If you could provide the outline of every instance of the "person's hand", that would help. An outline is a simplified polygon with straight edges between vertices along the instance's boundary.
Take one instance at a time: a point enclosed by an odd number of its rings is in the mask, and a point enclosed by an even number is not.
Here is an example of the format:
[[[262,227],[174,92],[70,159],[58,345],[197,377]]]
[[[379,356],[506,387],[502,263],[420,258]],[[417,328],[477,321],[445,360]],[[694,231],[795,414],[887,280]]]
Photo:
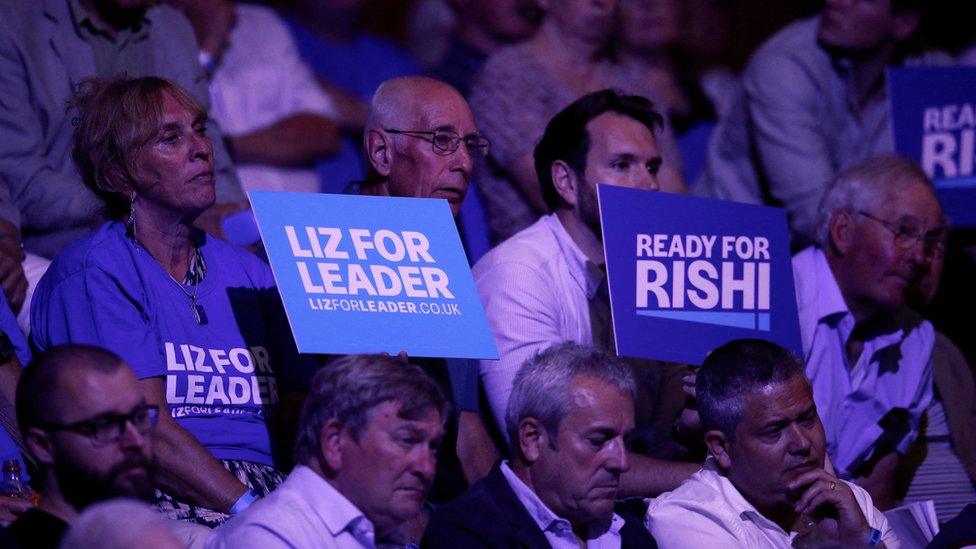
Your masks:
[[[28,284],[22,265],[23,255],[19,230],[12,224],[6,221],[0,221],[0,285],[12,311],[17,314],[23,305],[26,295]]]
[[[32,501],[25,498],[16,498],[0,496],[0,522],[6,524],[16,520],[18,516],[34,506]]]
[[[803,517],[809,519],[812,523],[813,534],[822,539],[834,542],[866,542],[870,533],[870,527],[856,500],[852,488],[822,468],[802,473],[788,485],[789,489],[795,491],[804,490],[794,508]]]

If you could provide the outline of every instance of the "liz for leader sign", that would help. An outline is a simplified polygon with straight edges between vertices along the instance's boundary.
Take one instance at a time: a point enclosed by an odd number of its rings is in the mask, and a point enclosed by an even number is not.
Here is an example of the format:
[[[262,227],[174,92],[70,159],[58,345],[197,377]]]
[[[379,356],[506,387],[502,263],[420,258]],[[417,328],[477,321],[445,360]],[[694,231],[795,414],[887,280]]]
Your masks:
[[[304,353],[397,353],[403,350],[412,356],[456,358],[497,358],[497,353],[449,207],[444,200],[252,191],[249,196],[298,348]]]
[[[733,339],[752,338],[771,340],[799,354],[800,340],[785,212],[780,209],[602,185],[598,188],[616,346],[620,355],[696,364],[701,364],[709,351]]]

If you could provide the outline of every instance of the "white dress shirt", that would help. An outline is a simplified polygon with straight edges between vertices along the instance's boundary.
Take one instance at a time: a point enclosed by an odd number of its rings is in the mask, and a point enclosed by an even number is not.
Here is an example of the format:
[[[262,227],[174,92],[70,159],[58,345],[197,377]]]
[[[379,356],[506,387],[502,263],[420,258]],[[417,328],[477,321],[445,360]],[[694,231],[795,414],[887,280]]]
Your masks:
[[[490,251],[473,268],[473,274],[500,356],[500,360],[483,360],[480,364],[480,374],[495,420],[504,433],[505,411],[516,373],[526,359],[556,343],[571,341],[590,345],[593,341],[588,300],[593,298],[605,277],[603,270],[588,260],[569,235],[555,215],[551,213]]]
[[[263,549],[286,548],[371,549],[375,547],[374,526],[365,515],[323,478],[306,466],[298,465],[278,488],[218,528],[207,542],[206,549]]]
[[[661,549],[704,548],[790,548],[797,532],[787,532],[761,514],[748,502],[728,479],[717,470],[717,463],[710,457],[701,469],[686,480],[674,491],[665,493],[650,501],[645,524]],[[847,483],[854,493],[855,498],[870,527],[882,532],[881,540],[888,549],[898,549],[901,545],[883,514],[874,507],[870,495],[863,489],[851,483]]]
[[[541,530],[553,549],[579,549],[579,543],[572,529],[572,524],[567,520],[556,515],[538,497],[531,488],[524,483],[510,468],[507,461],[503,461],[499,467],[519,501]],[[619,549],[621,545],[621,536],[620,531],[624,524],[624,519],[614,513],[608,529],[601,533],[591,532],[591,537],[586,540],[586,548],[591,549]]]
[[[237,3],[237,22],[230,35],[228,47],[212,79],[210,89],[213,102],[212,113],[227,135],[240,135],[266,127],[288,116],[304,112],[328,116],[334,114],[334,103],[315,80],[309,68],[301,59],[289,29],[273,10],[266,7]],[[264,165],[237,163],[236,168],[244,190],[256,189],[307,192],[320,192],[320,182],[314,168],[289,168]]]
[[[933,396],[931,356],[935,337],[932,325],[907,309],[894,315],[889,331],[864,342],[863,350],[855,364],[850,364],[845,348],[855,323],[823,252],[817,248],[809,248],[794,256],[793,264],[801,337],[807,376],[812,383],[815,402],[826,432],[828,452],[839,476],[850,479],[858,464],[869,457],[883,431],[878,422],[892,408],[905,408],[909,413],[909,432],[893,445],[903,455],[917,434],[921,414],[929,406]]]

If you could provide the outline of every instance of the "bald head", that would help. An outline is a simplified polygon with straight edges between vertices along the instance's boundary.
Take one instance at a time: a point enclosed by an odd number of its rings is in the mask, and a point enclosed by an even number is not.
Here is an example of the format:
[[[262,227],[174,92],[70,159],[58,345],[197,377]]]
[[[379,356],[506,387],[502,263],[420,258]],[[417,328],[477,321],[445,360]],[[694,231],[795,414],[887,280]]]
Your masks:
[[[112,374],[125,367],[125,363],[114,353],[100,348],[84,345],[61,345],[53,348],[37,357],[23,372],[17,385],[16,405],[18,422],[23,433],[29,427],[45,422],[50,422],[61,413],[61,408],[72,403],[66,402],[63,394],[65,377],[84,376],[92,372],[103,374]]]
[[[470,108],[464,98],[451,86],[440,81],[424,77],[404,77],[388,80],[380,85],[373,97],[368,115],[364,140],[364,150],[368,163],[368,175],[362,194],[447,199],[456,216],[466,193],[473,166],[473,158],[466,142],[475,142],[479,136]],[[457,147],[453,150],[435,147],[434,139],[435,131],[443,137],[453,134],[463,139],[450,144]]]
[[[418,122],[422,112],[433,103],[448,101],[457,101],[468,105],[457,90],[448,84],[432,78],[416,76],[409,76],[386,80],[378,87],[372,98],[366,124],[367,131],[376,128],[409,126]]]

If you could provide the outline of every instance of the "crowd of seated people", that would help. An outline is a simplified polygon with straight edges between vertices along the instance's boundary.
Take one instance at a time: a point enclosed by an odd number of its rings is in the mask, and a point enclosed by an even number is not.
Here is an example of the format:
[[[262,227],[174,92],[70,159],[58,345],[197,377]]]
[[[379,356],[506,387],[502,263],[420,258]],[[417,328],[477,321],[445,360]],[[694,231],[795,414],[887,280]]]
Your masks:
[[[327,0],[252,3],[227,0],[7,0],[0,13],[0,460],[20,463],[24,492],[0,497],[0,546],[31,547],[769,547],[902,547],[884,511],[933,499],[945,547],[976,544],[976,383],[966,356],[924,313],[939,291],[951,231],[931,180],[917,164],[894,154],[884,68],[908,64],[951,64],[954,58],[918,40],[927,12],[918,0],[828,0],[821,12],[783,27],[756,50],[737,82],[722,71],[722,86],[677,51],[697,39],[694,19],[717,14],[709,0],[444,0],[457,23],[427,77],[405,47],[365,29],[368,2]],[[377,355],[318,356],[299,354],[261,244],[231,231],[249,206],[243,188],[445,199],[459,225],[475,179],[488,221],[480,228],[495,247],[472,263],[472,273],[500,359],[474,360]],[[787,210],[801,347],[799,356],[766,340],[735,340],[712,351],[700,367],[616,355],[596,184],[781,206]],[[706,160],[700,178],[685,180],[678,138],[702,121],[715,130],[695,154]]]

